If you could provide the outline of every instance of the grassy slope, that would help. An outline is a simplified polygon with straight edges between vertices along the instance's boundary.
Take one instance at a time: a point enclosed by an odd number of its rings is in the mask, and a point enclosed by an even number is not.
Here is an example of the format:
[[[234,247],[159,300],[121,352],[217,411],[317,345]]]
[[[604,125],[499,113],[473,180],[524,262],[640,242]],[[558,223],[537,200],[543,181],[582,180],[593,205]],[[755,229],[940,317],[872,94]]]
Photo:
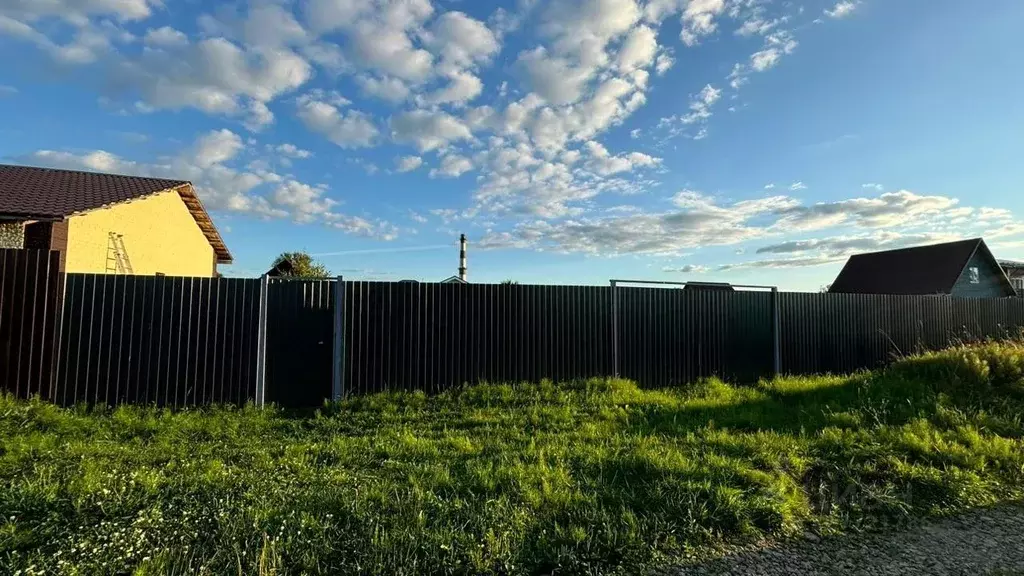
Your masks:
[[[626,381],[593,381],[574,385],[482,386],[431,398],[416,394],[384,395],[356,399],[311,418],[291,418],[273,411],[217,409],[176,413],[131,407],[98,414],[0,398],[0,571],[81,573],[280,573],[581,573],[634,572],[682,549],[719,540],[793,533],[812,523],[823,529],[846,529],[1018,498],[1024,490],[1024,345],[989,345],[904,361],[884,373],[841,378],[789,378],[753,387],[731,387],[713,380],[688,391],[643,391]]]

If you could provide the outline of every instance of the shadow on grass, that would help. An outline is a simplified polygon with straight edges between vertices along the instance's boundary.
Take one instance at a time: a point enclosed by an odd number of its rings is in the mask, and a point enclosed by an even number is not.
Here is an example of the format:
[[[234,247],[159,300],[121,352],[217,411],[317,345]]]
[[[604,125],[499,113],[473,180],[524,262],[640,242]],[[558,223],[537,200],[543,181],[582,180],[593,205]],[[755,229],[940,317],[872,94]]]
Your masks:
[[[654,403],[644,408],[645,418],[634,423],[632,432],[669,435],[684,435],[703,429],[726,429],[745,432],[774,432],[784,434],[814,434],[828,427],[856,428],[868,425],[899,425],[916,418],[933,416],[937,409],[936,394],[930,387],[918,381],[894,377],[878,378],[865,373],[851,376],[832,378],[826,385],[813,384],[811,379],[789,378],[766,382],[750,387],[734,387],[712,380],[699,385],[693,398],[676,407]]]

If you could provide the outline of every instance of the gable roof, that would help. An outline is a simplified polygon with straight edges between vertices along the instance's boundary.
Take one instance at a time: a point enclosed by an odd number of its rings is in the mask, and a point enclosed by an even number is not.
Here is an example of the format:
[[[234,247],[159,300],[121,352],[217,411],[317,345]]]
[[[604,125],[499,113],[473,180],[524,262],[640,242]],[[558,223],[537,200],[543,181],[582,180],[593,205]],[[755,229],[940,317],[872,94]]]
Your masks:
[[[962,274],[970,259],[979,251],[1001,275],[1007,288],[1012,291],[1012,286],[982,239],[977,238],[962,241],[862,254],[852,255],[828,291],[832,293],[886,294],[905,295],[949,294]]]
[[[233,258],[189,181],[175,180],[0,164],[0,216],[28,219],[60,219],[80,213],[150,196],[159,193],[176,190],[215,251],[218,263],[230,263]]]
[[[467,280],[464,280],[458,276],[451,276],[443,280],[439,283],[456,284],[468,284]]]
[[[280,261],[274,264],[265,274],[267,276],[273,278],[277,278],[289,276],[294,270],[295,266],[291,259],[286,257],[280,259]]]

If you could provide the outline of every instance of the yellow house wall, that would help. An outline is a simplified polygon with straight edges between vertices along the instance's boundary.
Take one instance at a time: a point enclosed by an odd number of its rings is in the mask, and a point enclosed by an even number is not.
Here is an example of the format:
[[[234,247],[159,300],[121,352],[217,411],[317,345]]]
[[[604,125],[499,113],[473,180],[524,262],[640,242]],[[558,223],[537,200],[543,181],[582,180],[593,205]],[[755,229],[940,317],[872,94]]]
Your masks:
[[[66,272],[101,273],[108,272],[108,255],[109,233],[114,232],[123,236],[123,240],[134,274],[149,275],[160,273],[170,276],[190,276],[211,277],[214,271],[214,251],[177,191],[170,191],[71,217],[69,222]]]

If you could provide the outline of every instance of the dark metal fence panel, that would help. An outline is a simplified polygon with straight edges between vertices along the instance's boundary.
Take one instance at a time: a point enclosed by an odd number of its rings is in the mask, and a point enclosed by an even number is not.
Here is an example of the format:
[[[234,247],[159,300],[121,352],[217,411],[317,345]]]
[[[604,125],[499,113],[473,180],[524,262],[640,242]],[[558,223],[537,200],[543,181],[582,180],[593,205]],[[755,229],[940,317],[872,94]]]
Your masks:
[[[271,279],[268,286],[267,317],[267,342],[266,401],[289,407],[304,407],[317,406],[331,396],[333,362],[334,298],[334,281],[307,279]]]
[[[259,281],[242,279],[155,277],[91,274],[68,274],[63,312],[63,329],[58,359],[58,381],[56,401],[64,404],[85,403],[113,405],[131,403],[181,407],[214,403],[243,403],[253,398],[256,382],[256,329],[258,321]]]
[[[780,295],[782,372],[793,374],[844,373],[881,366],[897,357],[931,349],[939,349],[956,343],[1011,336],[1024,326],[1024,303],[1019,299],[959,299],[946,297],[786,293]]]
[[[618,294],[620,372],[623,377],[633,379],[645,386],[670,386],[686,384],[706,377],[716,376],[735,381],[751,381],[771,374],[773,366],[771,293],[762,292],[689,291],[680,289],[619,287]]]
[[[586,287],[464,284],[349,282],[345,285],[345,379],[348,393],[363,393],[387,390],[422,390],[433,393],[466,383],[532,381],[543,379],[563,380],[608,374],[610,369],[610,340],[607,336],[610,307],[608,288]]]
[[[710,376],[748,383],[773,372],[773,301],[778,297],[781,368],[790,374],[841,373],[880,366],[896,356],[965,341],[1016,334],[1024,324],[1024,299],[966,300],[938,297],[701,291],[659,288],[345,282],[343,309],[345,391],[353,394],[392,390],[422,390],[434,393],[465,383],[564,380],[613,374],[616,355],[620,374],[645,386],[679,386]],[[226,402],[241,403],[253,398],[256,389],[260,280],[146,277],[70,274],[62,297],[56,259],[3,255],[0,264],[0,377],[5,388],[21,395],[39,394],[62,403],[135,403],[184,406]],[[316,406],[331,395],[335,296],[334,280],[274,280],[267,286],[266,399],[287,406]],[[23,306],[27,293],[42,304]],[[60,347],[53,349],[53,335],[59,333]]]
[[[0,249],[0,390],[22,397],[37,396],[46,399],[52,399],[54,379],[55,352],[59,338],[59,316],[62,276],[60,272],[60,252],[42,250]]]

